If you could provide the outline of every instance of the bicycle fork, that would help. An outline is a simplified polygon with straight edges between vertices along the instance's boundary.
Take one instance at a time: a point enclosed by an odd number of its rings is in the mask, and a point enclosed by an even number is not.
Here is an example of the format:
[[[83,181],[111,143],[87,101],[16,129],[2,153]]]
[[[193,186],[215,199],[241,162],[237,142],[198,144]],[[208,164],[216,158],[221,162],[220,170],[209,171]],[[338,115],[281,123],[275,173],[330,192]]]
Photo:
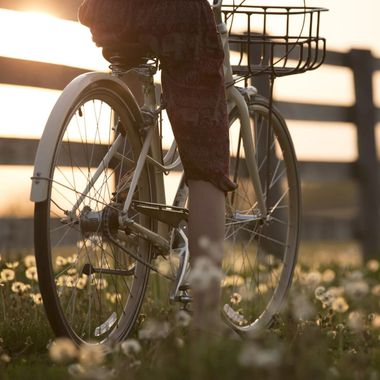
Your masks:
[[[240,117],[240,132],[242,137],[245,154],[245,158],[249,175],[252,181],[256,196],[258,208],[260,212],[261,217],[266,217],[268,212],[264,194],[261,184],[257,162],[255,155],[256,153],[252,138],[251,127],[251,123],[248,106],[244,96],[239,91],[236,87],[230,86],[227,90],[227,99],[233,103],[238,109]],[[247,93],[248,97],[249,93]]]

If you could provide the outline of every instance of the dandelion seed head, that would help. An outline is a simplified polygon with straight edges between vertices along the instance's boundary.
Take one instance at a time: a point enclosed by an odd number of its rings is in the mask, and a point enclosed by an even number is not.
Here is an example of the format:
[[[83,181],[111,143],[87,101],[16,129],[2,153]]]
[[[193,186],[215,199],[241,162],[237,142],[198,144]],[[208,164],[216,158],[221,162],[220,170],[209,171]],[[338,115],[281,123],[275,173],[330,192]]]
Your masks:
[[[30,280],[37,281],[38,279],[37,268],[34,266],[30,266],[32,267],[27,268],[25,272],[25,276]]]
[[[339,313],[343,313],[347,311],[349,308],[349,306],[344,297],[338,297],[333,301],[332,305],[332,309],[337,312]]]
[[[180,349],[182,349],[185,345],[185,343],[183,339],[178,337],[176,337],[175,340],[175,345]]]
[[[221,287],[238,287],[244,285],[244,281],[245,282],[243,277],[238,275],[228,275],[223,278],[221,285]]]
[[[104,361],[106,352],[102,346],[98,344],[84,344],[80,346],[79,353],[79,364],[80,364],[84,367],[95,367],[101,365]]]
[[[322,276],[320,272],[318,271],[312,271],[308,273],[307,273],[304,279],[305,285],[309,287],[310,288],[315,288],[319,285],[322,280]]]
[[[369,286],[367,282],[363,280],[357,280],[353,281],[345,282],[344,289],[347,295],[353,298],[359,299],[365,296],[369,293]]]
[[[250,343],[244,346],[238,357],[239,364],[243,367],[252,367],[267,368],[271,368],[279,366],[282,360],[282,354],[280,350],[276,348],[270,348],[264,349],[253,343]]]
[[[0,361],[4,363],[10,363],[11,359],[11,358],[8,354],[4,353],[3,352],[0,356]]]
[[[57,256],[55,262],[55,263],[58,268],[67,265],[67,259],[61,256]]]
[[[39,305],[41,305],[43,302],[42,297],[40,293],[33,293],[31,294],[30,295],[30,296],[32,299],[34,303],[34,304]]]
[[[332,339],[335,339],[337,336],[337,332],[334,330],[330,330],[326,332],[327,337],[328,337]]]
[[[108,287],[108,283],[106,279],[104,278],[98,278],[94,277],[92,280],[92,284],[96,287],[97,290],[103,290],[107,288]]]
[[[352,281],[359,281],[363,279],[363,273],[359,270],[354,270],[356,271],[349,272],[347,278]]]
[[[236,305],[240,303],[242,299],[242,296],[238,293],[236,292],[231,295],[230,302],[231,304],[235,304]]]
[[[295,318],[299,320],[306,320],[314,316],[315,314],[315,308],[314,306],[306,295],[302,294],[297,294],[292,297],[291,303],[292,307],[292,313]]]
[[[367,269],[371,272],[377,272],[379,270],[380,266],[380,264],[378,260],[372,259],[373,260],[369,260],[366,264]]]
[[[62,337],[63,338],[58,338],[51,343],[49,347],[49,354],[52,361],[56,363],[67,363],[72,361],[77,358],[78,350],[74,343],[68,338]]]
[[[323,297],[326,291],[325,287],[321,286],[318,286],[315,290],[314,292],[315,296],[318,300],[321,300]]]
[[[376,284],[378,285],[373,286],[371,290],[371,292],[374,296],[379,297],[380,297],[380,284]]]
[[[347,323],[348,327],[349,327],[353,330],[357,331],[361,331],[365,328],[365,324],[364,317],[363,313],[359,311],[353,311],[349,313]]]
[[[3,269],[0,273],[0,278],[2,282],[6,282],[13,281],[15,278],[15,271],[12,269]]]
[[[77,279],[76,284],[76,288],[82,290],[86,287],[87,283],[87,278],[83,276],[81,276],[81,277]]]
[[[25,267],[28,268],[34,266],[36,266],[36,260],[34,255],[29,255],[25,256],[23,260],[24,262]]]
[[[322,282],[326,283],[330,283],[335,280],[336,275],[334,271],[330,269],[326,269],[322,274]]]
[[[71,364],[68,368],[68,372],[72,377],[76,378],[80,378],[84,376],[86,372],[85,368],[81,365],[78,363],[74,363],[76,364]]]
[[[15,294],[20,294],[24,293],[27,289],[27,288],[24,283],[19,281],[16,281],[12,283],[12,287],[11,288],[12,292],[17,293]]]
[[[168,260],[160,260],[158,264],[158,268],[157,268],[159,272],[165,275],[169,275],[169,272],[170,274],[172,268],[171,265],[175,266],[174,261],[170,263]]]
[[[75,268],[69,268],[67,271],[67,272],[69,275],[73,275],[77,274],[77,269]]]
[[[176,313],[175,318],[177,326],[183,327],[187,327],[190,323],[191,321],[191,317],[189,313],[184,310],[181,310]]]
[[[134,339],[127,339],[127,340],[121,343],[120,347],[122,352],[127,356],[133,356],[138,354],[141,350],[141,346],[138,340]]]
[[[19,261],[16,261],[12,262],[6,262],[5,264],[7,268],[12,269],[16,269],[19,265]]]
[[[371,324],[373,328],[378,329],[380,328],[380,315],[378,314],[374,314],[372,317]]]
[[[138,332],[138,336],[140,340],[153,340],[164,339],[169,335],[170,331],[170,326],[168,322],[159,322],[155,320],[151,319],[146,321],[143,326]]]

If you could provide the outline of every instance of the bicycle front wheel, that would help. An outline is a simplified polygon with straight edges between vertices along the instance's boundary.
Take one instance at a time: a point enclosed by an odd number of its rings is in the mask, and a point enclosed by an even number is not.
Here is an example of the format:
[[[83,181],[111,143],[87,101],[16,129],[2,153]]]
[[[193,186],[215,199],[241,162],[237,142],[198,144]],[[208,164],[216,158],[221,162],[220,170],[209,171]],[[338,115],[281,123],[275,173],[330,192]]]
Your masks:
[[[241,132],[241,124],[237,107],[230,114],[230,151],[231,155],[230,170],[231,179],[238,184],[237,190],[229,194],[226,201],[226,236],[225,256],[223,262],[223,270],[225,277],[222,283],[222,304],[223,314],[228,324],[242,332],[250,332],[269,325],[280,310],[291,282],[297,256],[300,221],[300,189],[294,148],[285,121],[274,107],[270,116],[268,100],[256,95],[249,105],[251,135],[255,149],[255,156],[258,167],[261,186],[268,214],[263,215],[259,209],[254,186],[249,174]]]
[[[55,146],[54,156],[50,164],[48,200],[35,204],[35,246],[39,283],[47,316],[56,335],[69,337],[77,343],[114,343],[125,338],[131,330],[138,316],[148,281],[149,269],[146,265],[134,259],[138,256],[147,263],[151,260],[151,247],[147,241],[134,234],[120,229],[118,225],[118,216],[125,200],[138,156],[141,149],[141,141],[129,105],[130,98],[123,89],[103,81],[95,81],[74,98],[66,109],[58,111],[67,113],[63,125],[55,126],[60,129],[59,140],[49,142]],[[149,172],[145,167],[133,199],[151,201],[152,192]],[[129,211],[128,217],[150,229],[150,219]]]

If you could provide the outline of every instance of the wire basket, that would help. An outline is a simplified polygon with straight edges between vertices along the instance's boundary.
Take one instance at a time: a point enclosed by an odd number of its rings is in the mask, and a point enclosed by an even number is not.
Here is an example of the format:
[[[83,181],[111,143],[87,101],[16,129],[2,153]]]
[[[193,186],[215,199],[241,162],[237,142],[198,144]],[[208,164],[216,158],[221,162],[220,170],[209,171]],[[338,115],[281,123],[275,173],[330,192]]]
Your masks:
[[[224,18],[230,31],[229,38],[230,48],[233,53],[233,72],[241,76],[253,76],[261,74],[268,74],[277,77],[301,73],[318,68],[324,61],[326,49],[326,40],[319,36],[320,20],[321,13],[328,10],[324,8],[305,7],[259,6],[243,6],[236,8],[229,5],[223,7]],[[238,62],[235,66],[234,60]]]

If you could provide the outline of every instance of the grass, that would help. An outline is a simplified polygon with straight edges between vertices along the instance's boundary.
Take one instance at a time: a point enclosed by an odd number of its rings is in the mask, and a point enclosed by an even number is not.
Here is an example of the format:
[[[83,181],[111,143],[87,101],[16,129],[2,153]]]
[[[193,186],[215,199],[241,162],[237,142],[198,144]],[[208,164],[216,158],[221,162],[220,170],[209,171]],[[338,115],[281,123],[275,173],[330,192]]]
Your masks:
[[[47,346],[53,335],[45,317],[43,307],[38,296],[38,283],[30,271],[26,274],[28,267],[20,258],[17,265],[12,262],[0,261],[0,276],[2,280],[0,291],[0,379],[66,379],[70,378],[105,379],[173,380],[182,379],[326,379],[378,379],[380,375],[380,263],[374,260],[363,265],[355,245],[347,246],[336,244],[329,246],[302,246],[299,263],[296,269],[293,285],[283,312],[276,320],[272,328],[243,341],[205,337],[195,343],[189,336],[187,328],[178,323],[178,308],[169,305],[165,297],[158,303],[153,301],[153,293],[148,295],[144,311],[146,319],[125,343],[106,354],[86,351],[86,347],[74,351],[71,359],[61,363],[50,358]],[[149,335],[148,321],[154,319],[155,331],[161,331],[160,336]],[[15,292],[15,281],[28,285],[23,292]],[[66,342],[57,341],[55,347],[62,343],[62,351]]]

